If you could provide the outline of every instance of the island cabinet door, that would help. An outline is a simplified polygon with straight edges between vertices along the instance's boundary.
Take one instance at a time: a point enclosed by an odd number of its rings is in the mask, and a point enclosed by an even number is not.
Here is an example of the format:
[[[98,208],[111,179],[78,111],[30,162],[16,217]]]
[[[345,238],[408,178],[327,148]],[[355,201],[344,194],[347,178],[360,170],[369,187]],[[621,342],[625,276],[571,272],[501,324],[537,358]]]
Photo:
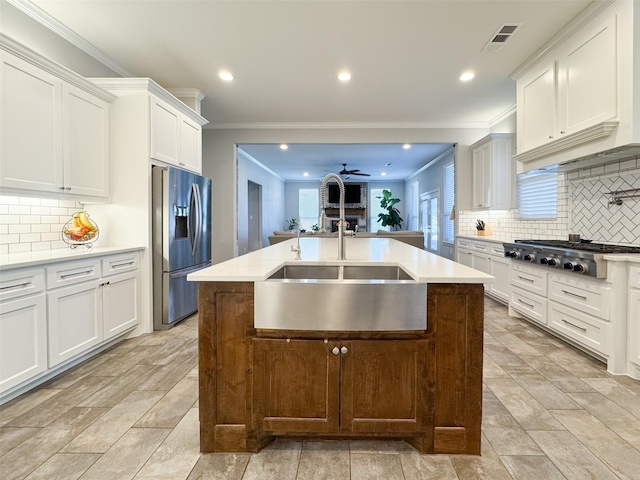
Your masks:
[[[333,349],[339,350],[339,342],[318,340],[256,339],[253,342],[254,407],[255,428],[267,432],[334,432],[338,430],[339,407],[339,379],[340,355],[333,353]]]
[[[427,340],[361,340],[357,341],[341,341],[341,432],[400,433],[425,432],[431,425],[431,418],[433,414],[433,400],[429,398],[429,371],[427,367],[428,345]]]

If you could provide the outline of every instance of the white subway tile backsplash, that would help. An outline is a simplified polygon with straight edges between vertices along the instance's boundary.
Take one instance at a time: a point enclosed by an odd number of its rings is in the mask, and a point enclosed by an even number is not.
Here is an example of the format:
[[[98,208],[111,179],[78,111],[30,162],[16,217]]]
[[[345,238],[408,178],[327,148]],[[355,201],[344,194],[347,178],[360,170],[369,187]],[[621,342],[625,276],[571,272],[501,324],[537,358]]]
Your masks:
[[[50,210],[50,214],[53,215],[64,216],[68,215],[68,209],[65,207],[51,207]]]
[[[8,213],[11,215],[21,215],[30,214],[31,212],[31,207],[29,206],[17,205],[10,205],[8,208]]]
[[[8,245],[0,244],[0,254],[7,254],[8,252]]]
[[[23,233],[25,234],[20,234],[20,238],[19,242],[22,243],[28,243],[37,242],[41,241],[41,234],[39,233]]]
[[[10,196],[6,196],[0,195],[0,204],[9,205],[19,205],[20,201],[20,197]]]
[[[32,251],[45,250],[50,250],[51,248],[51,242],[46,241],[43,241],[39,242],[35,242],[31,243],[31,249]]]
[[[50,232],[52,227],[48,224],[34,224],[30,226],[31,228],[31,232],[40,232],[38,233],[46,232]]]
[[[43,233],[39,234],[42,241],[51,241],[60,240],[61,238],[61,231],[54,231],[56,232]]]
[[[27,224],[16,224],[18,225],[11,224],[13,225],[8,225],[8,233],[18,234],[29,233],[31,232],[31,226]]]
[[[8,244],[9,248],[9,253],[17,253],[31,251],[31,244],[29,243],[22,244],[18,243]]]
[[[59,201],[55,199],[41,199],[41,203],[39,203],[43,206],[55,207],[59,206]]]
[[[50,215],[52,214],[51,209],[51,207],[36,206],[32,206],[34,207],[31,207],[31,214],[42,215]]]
[[[37,215],[19,215],[20,223],[25,224],[34,224],[41,223],[41,216]]]
[[[44,215],[40,217],[40,222],[37,223],[56,224],[57,224],[61,221],[57,215]]]
[[[19,197],[19,203],[20,205],[33,206],[39,206],[41,203],[41,199],[37,198],[29,197]]]
[[[614,164],[609,164],[604,166],[605,168],[605,172],[609,173],[610,172],[615,172],[619,171],[620,168],[619,163],[612,163]]]
[[[19,243],[19,234],[3,234],[5,235],[0,235],[0,244],[8,244]]]

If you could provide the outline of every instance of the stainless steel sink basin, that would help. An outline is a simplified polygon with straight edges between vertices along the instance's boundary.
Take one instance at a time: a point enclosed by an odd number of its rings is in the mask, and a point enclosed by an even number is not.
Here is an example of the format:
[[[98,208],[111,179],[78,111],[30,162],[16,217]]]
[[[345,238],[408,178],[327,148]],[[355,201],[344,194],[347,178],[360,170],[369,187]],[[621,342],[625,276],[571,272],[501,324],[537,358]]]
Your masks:
[[[390,265],[335,265],[298,264],[282,266],[265,281],[255,283],[254,294],[254,326],[259,329],[331,331],[392,331],[425,330],[427,325],[426,296],[427,284],[417,282],[401,267]]]

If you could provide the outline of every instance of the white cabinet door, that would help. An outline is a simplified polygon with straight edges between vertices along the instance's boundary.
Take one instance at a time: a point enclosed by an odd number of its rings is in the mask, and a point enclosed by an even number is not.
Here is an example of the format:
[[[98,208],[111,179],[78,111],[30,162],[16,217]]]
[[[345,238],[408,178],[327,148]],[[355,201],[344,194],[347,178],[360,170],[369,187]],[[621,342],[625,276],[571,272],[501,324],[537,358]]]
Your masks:
[[[106,279],[103,283],[102,291],[103,299],[103,318],[104,340],[107,340],[133,327],[137,326],[140,320],[139,316],[140,312],[140,271],[134,271],[112,276]]]
[[[101,342],[103,338],[102,317],[102,293],[99,280],[88,281],[88,282],[57,289],[47,293],[48,305],[49,337],[49,368],[87,350]]]
[[[201,173],[202,167],[202,130],[199,124],[182,117],[181,122],[180,147],[180,165],[188,169],[197,173]]]
[[[473,268],[487,274],[491,275],[491,261],[489,255],[483,254],[473,253],[472,258],[473,256]],[[490,291],[493,285],[490,284],[485,284],[486,291]]]
[[[62,84],[60,79],[21,59],[3,51],[1,52],[2,68],[0,79],[0,145],[0,185],[4,187],[35,190],[46,192],[60,192],[63,185],[62,119],[60,115]]]
[[[471,251],[462,249],[458,249],[458,263],[460,263],[471,268],[473,268],[473,255]]]
[[[3,392],[31,378],[47,369],[47,329],[46,302],[45,293],[21,298],[0,303],[0,392]]]
[[[597,24],[582,32],[574,38],[569,51],[559,62],[560,67],[558,72],[559,116],[560,135],[571,134],[603,121],[616,117],[617,88],[616,59],[616,16],[612,16],[604,22]]]
[[[491,288],[490,290],[491,294],[504,301],[508,302],[510,298],[510,260],[504,259],[500,259],[492,257],[491,260],[491,273],[496,279],[494,284],[491,284]]]
[[[640,290],[636,289],[631,289],[629,295],[629,311],[628,320],[629,342],[629,360],[640,367]]]
[[[491,207],[491,144],[487,143],[473,151],[473,208],[486,208]]]
[[[64,84],[63,89],[63,123],[64,181],[65,191],[72,194],[105,197],[109,196],[109,111],[110,107],[108,103],[72,85]]]
[[[522,77],[517,83],[517,118],[518,132],[517,136],[518,148],[518,153],[522,153],[545,144],[554,139],[556,129],[556,74],[554,61],[550,61]]]
[[[180,160],[180,139],[181,121],[179,112],[155,97],[151,97],[151,158],[178,166]]]

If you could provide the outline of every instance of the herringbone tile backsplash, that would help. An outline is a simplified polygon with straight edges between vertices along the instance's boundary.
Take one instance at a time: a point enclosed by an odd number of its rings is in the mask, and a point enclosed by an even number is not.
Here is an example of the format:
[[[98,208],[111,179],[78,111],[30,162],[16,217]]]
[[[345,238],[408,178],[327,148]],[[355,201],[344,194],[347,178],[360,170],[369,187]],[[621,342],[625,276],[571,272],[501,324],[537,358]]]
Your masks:
[[[581,237],[596,240],[619,243],[640,244],[640,197],[624,199],[622,205],[607,204],[613,197],[606,192],[634,189],[640,189],[640,168],[614,174],[576,179],[569,179],[570,191],[570,224],[574,233],[579,233]]]

